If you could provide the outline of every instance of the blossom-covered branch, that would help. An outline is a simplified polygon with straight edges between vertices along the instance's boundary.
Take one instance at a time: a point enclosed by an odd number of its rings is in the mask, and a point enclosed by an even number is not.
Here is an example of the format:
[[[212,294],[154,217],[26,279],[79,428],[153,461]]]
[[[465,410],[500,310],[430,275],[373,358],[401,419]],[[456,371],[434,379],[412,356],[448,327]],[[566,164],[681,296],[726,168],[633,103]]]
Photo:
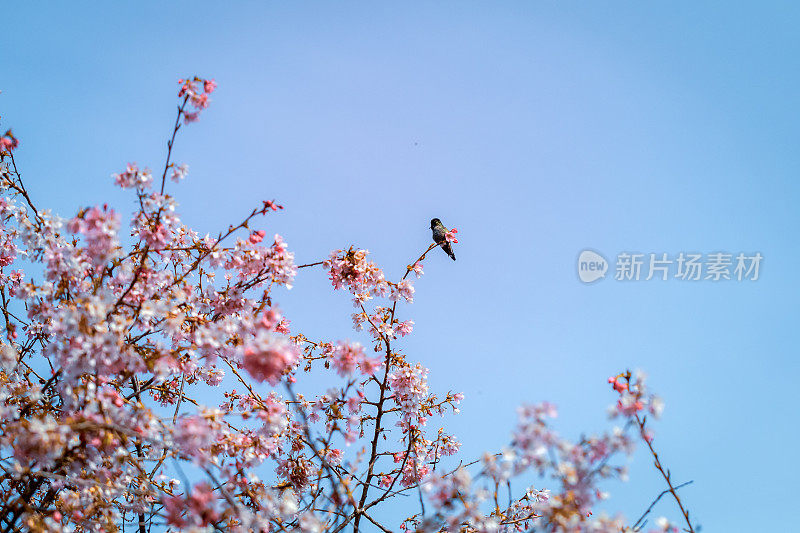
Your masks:
[[[176,197],[167,190],[167,177],[178,184],[187,176],[188,166],[173,162],[177,134],[208,108],[215,81],[192,76],[179,82],[177,115],[169,139],[159,185],[148,168],[130,163],[112,177],[115,185],[131,191],[135,209],[124,237],[122,217],[109,205],[89,206],[64,219],[35,204],[24,184],[14,156],[21,144],[9,129],[0,139],[0,300],[4,338],[0,346],[0,531],[115,531],[128,525],[138,529],[314,532],[364,529],[433,531],[624,531],[625,518],[593,513],[606,494],[600,487],[609,479],[626,477],[622,459],[633,451],[637,434],[650,435],[643,413],[659,414],[661,401],[645,392],[644,380],[624,373],[611,380],[620,397],[612,413],[626,422],[602,434],[571,441],[560,436],[551,425],[557,410],[549,403],[520,407],[518,424],[503,451],[472,460],[458,458],[461,443],[438,418],[459,412],[462,393],[431,391],[424,362],[404,348],[404,337],[413,334],[415,322],[407,313],[416,291],[411,275],[422,276],[427,255],[435,247],[457,242],[454,228],[429,246],[395,278],[370,259],[369,251],[346,245],[329,253],[325,260],[299,265],[269,216],[284,208],[273,200],[261,200],[238,222],[212,235],[201,235],[182,222]],[[353,330],[336,338],[314,338],[281,312],[277,300],[297,282],[299,269],[319,265],[334,289],[348,293],[354,305]],[[388,500],[412,496],[402,518],[383,511]],[[644,437],[689,526],[694,531],[669,475]]]

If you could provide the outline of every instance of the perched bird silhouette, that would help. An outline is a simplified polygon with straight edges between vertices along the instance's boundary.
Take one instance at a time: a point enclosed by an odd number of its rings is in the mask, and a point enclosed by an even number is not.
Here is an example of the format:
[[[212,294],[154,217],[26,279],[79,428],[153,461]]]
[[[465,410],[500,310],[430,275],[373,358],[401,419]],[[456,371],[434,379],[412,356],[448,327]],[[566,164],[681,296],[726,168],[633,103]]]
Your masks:
[[[455,261],[456,258],[452,250],[451,243],[447,241],[446,237],[447,229],[437,217],[431,220],[431,226],[433,240],[449,255],[451,259]]]

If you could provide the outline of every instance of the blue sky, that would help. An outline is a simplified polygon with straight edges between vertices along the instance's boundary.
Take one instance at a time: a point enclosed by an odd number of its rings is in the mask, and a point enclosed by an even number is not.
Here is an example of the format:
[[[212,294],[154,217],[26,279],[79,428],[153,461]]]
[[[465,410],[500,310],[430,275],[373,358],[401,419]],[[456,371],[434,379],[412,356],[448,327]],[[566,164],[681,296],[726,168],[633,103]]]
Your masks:
[[[112,186],[109,176],[130,161],[159,168],[174,115],[176,78],[192,74],[216,78],[219,88],[200,122],[181,131],[174,157],[190,166],[189,178],[176,190],[184,220],[203,232],[212,232],[242,218],[260,198],[277,198],[287,209],[264,226],[285,236],[300,263],[323,259],[332,248],[363,246],[394,277],[428,244],[432,216],[460,229],[455,264],[442,254],[429,257],[413,305],[402,311],[418,325],[403,347],[408,356],[429,366],[432,388],[465,392],[462,414],[448,420],[469,458],[507,443],[518,403],[551,400],[560,406],[559,427],[567,436],[605,428],[605,407],[614,400],[605,378],[627,367],[644,369],[667,404],[654,441],[677,481],[695,480],[684,492],[685,503],[707,531],[781,531],[795,518],[798,365],[795,344],[797,296],[800,107],[797,100],[800,9],[792,2],[736,3],[439,2],[367,3],[345,2],[156,3],[24,3],[5,8],[0,39],[0,116],[22,141],[17,160],[36,202],[67,216],[81,206],[106,202],[129,213],[132,199]],[[760,252],[764,258],[758,282],[600,282],[585,286],[576,279],[576,257],[588,247],[612,259],[620,252]],[[312,337],[351,338],[349,298],[332,292],[322,272],[304,270],[280,303],[295,328]],[[629,484],[612,484],[610,507],[636,518],[662,487],[647,457],[636,454]],[[664,501],[655,512],[678,518],[671,504]]]

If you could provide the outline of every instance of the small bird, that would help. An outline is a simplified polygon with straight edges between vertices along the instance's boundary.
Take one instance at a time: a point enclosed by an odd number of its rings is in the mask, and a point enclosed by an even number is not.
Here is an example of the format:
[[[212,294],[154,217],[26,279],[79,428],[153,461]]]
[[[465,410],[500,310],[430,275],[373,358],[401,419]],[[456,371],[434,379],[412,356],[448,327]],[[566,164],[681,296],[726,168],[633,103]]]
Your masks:
[[[455,261],[456,258],[452,250],[451,243],[447,241],[446,234],[448,230],[438,218],[433,218],[431,222],[432,237],[435,242],[440,245],[443,250],[449,255],[451,259]]]

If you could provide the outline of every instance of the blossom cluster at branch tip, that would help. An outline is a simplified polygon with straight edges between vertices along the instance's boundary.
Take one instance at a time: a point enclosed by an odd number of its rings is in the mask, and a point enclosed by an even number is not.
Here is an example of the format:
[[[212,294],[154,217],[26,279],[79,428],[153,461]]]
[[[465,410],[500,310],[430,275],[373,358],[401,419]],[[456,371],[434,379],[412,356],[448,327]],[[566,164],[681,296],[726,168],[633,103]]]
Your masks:
[[[335,289],[347,288],[353,295],[354,306],[358,306],[377,296],[386,297],[393,301],[404,300],[409,303],[413,302],[414,286],[409,280],[404,279],[396,283],[386,280],[383,271],[373,262],[367,259],[369,252],[363,249],[356,249],[352,247],[348,250],[334,250],[323,264],[324,268],[328,270],[330,279]]]
[[[452,228],[445,233],[445,238],[447,242],[457,243],[459,242],[455,235],[459,232],[456,228]]]
[[[13,134],[11,129],[9,129],[0,136],[0,157],[6,153],[10,153],[14,150],[19,147],[19,141]]]
[[[664,405],[662,399],[649,392],[646,385],[646,375],[640,371],[632,373],[628,371],[608,378],[608,381],[619,395],[617,403],[609,409],[610,416],[636,417],[641,413],[649,413],[658,419],[661,415]]]
[[[142,190],[150,187],[153,182],[152,172],[147,168],[140,170],[136,163],[128,163],[127,167],[122,173],[113,173],[110,177],[114,178],[116,185],[122,188],[134,188]]]
[[[234,249],[227,253],[223,265],[228,270],[237,271],[240,279],[245,279],[255,275],[259,278],[269,279],[274,282],[291,288],[298,269],[294,263],[294,254],[288,250],[288,246],[280,235],[275,234],[273,243],[269,247],[259,245],[266,234],[262,229],[251,234],[246,241],[242,239],[237,240]]]
[[[188,173],[188,164],[180,164],[170,163],[171,172],[170,174],[170,178],[172,181],[177,183],[184,179]]]
[[[188,103],[195,109],[190,112],[183,109],[182,113],[186,124],[197,120],[201,111],[208,107],[210,100],[209,96],[217,87],[216,82],[212,79],[205,79],[195,76],[193,77],[179,80],[178,82],[181,86],[177,96],[185,98]]]
[[[283,205],[278,204],[273,200],[264,200],[262,209],[260,213],[265,214],[271,210],[276,211],[280,209],[284,209]]]

